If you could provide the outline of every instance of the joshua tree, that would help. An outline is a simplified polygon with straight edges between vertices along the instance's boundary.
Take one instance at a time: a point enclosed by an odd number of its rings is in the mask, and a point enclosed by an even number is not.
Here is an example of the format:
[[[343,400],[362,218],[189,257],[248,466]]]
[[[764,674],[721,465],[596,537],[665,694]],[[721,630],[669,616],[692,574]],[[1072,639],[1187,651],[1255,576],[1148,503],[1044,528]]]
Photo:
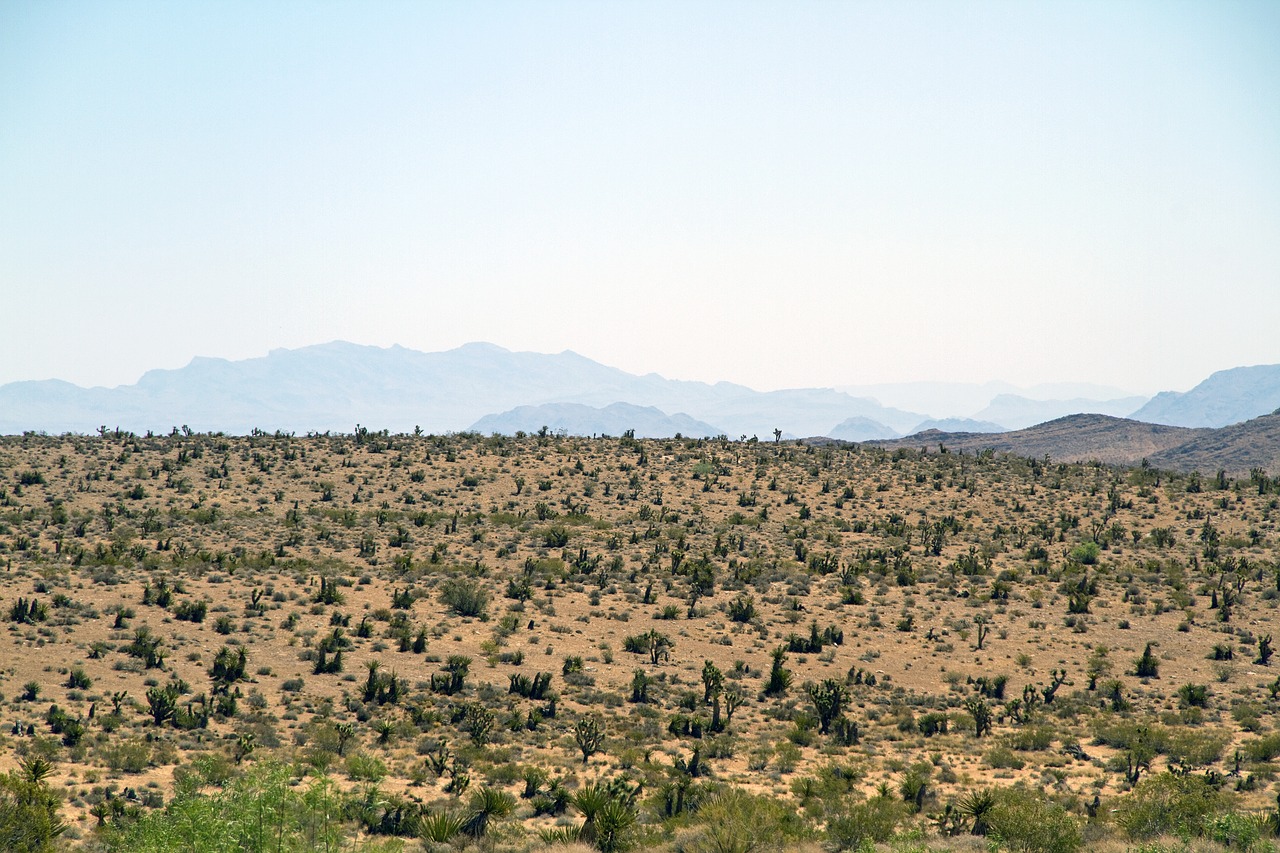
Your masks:
[[[652,665],[657,666],[661,660],[669,659],[671,650],[675,645],[668,636],[659,632],[652,628],[645,636]]]
[[[985,615],[979,614],[974,620],[976,631],[976,641],[978,650],[983,650],[985,640],[990,630],[989,620]]]
[[[603,744],[605,737],[604,725],[600,717],[596,716],[581,717],[576,723],[574,729],[574,739],[583,756],[583,764],[587,763],[591,755],[597,752]]]
[[[848,691],[844,684],[835,679],[824,679],[823,681],[806,685],[807,692],[814,705],[819,717],[819,726],[821,734],[827,734],[833,721],[840,716],[848,698]]]
[[[972,717],[975,725],[975,735],[979,738],[990,731],[992,715],[990,707],[987,702],[979,697],[975,696],[966,701],[965,707]]]

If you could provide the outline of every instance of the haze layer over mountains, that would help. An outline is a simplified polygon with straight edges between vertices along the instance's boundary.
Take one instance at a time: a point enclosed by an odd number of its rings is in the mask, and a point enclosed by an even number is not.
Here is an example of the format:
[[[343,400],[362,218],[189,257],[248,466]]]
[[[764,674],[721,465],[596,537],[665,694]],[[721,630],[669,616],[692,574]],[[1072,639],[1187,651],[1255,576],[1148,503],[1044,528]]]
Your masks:
[[[294,432],[352,431],[356,424],[399,432],[532,432],[544,427],[576,434],[620,434],[628,429],[643,437],[682,435],[772,438],[776,428],[786,437],[822,436],[853,441],[893,439],[931,429],[949,433],[992,433],[1015,430],[1077,413],[1093,413],[1183,427],[1220,427],[1269,413],[1280,407],[1280,365],[1235,368],[1218,372],[1186,393],[1164,392],[1150,399],[1105,386],[1066,384],[1020,389],[1007,384],[917,383],[761,392],[738,384],[669,380],[655,374],[637,376],[567,351],[557,354],[515,352],[480,342],[436,353],[331,342],[239,361],[200,357],[181,369],[148,371],[135,385],[87,389],[57,380],[15,382],[0,387],[0,433],[13,434],[28,431],[90,433],[100,428],[163,432],[184,424],[198,431],[246,433],[256,428]]]

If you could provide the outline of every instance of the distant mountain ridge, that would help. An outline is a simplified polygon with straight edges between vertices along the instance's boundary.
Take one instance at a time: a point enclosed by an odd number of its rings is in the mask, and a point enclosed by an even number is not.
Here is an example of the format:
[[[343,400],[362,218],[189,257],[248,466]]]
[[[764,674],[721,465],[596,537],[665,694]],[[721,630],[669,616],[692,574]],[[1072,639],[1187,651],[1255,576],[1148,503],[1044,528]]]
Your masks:
[[[1147,397],[1131,396],[1105,400],[1082,398],[1056,399],[1034,399],[1014,394],[999,394],[992,399],[985,408],[974,414],[972,418],[1000,424],[1009,430],[1020,429],[1073,414],[1089,413],[1123,417],[1145,402]]]
[[[1132,418],[1149,422],[1192,427],[1219,427],[1242,422],[1280,409],[1280,365],[1259,365],[1228,369],[1216,372],[1187,392],[1161,392],[1131,414]]]
[[[291,350],[276,349],[266,356],[237,361],[198,357],[181,369],[148,371],[135,385],[85,389],[57,380],[0,385],[0,431],[92,432],[100,425],[138,431],[167,431],[183,423],[200,430],[246,433],[255,428],[300,432],[351,431],[356,424],[407,432],[419,426],[429,432],[465,431],[488,416],[526,406],[572,403],[600,411],[616,403],[659,410],[663,415],[680,414],[731,437],[771,435],[776,427],[790,437],[824,433],[841,421],[858,415],[888,425],[898,434],[925,419],[923,415],[894,409],[829,389],[796,389],[762,392],[728,382],[708,383],[666,379],[656,374],[637,376],[568,351],[554,355],[512,352],[492,344],[476,343],[437,353],[335,342]],[[596,422],[576,421],[588,434],[617,428],[609,413]]]
[[[574,403],[559,403],[517,407],[505,413],[487,415],[472,425],[470,431],[486,434],[498,433],[512,436],[517,432],[533,433],[543,429],[575,435],[608,435],[619,436],[630,430],[636,438],[659,438],[677,435],[692,437],[712,437],[722,434],[722,430],[681,413],[668,415],[655,407],[643,407],[619,402],[600,408]]]
[[[1086,408],[1063,412],[1058,415],[1092,411],[1099,402],[1133,397],[1132,393],[1115,387],[1090,383],[1044,383],[1022,387],[998,380],[981,383],[963,382],[916,381],[910,382],[836,386],[838,390],[857,396],[875,399],[883,405],[928,413],[930,418],[966,417],[991,420],[1010,428],[1017,427],[983,412],[996,400],[1003,397],[1039,402],[1060,401],[1064,402],[1083,401]],[[1142,397],[1124,411],[1126,415],[1148,398]]]
[[[1276,467],[1272,421],[1254,417],[1280,408],[1280,364],[1219,371],[1186,393],[1166,392],[1146,402],[1130,396],[1101,400],[1065,394],[1114,392],[1109,387],[1065,384],[1025,389],[1026,394],[1065,395],[1043,400],[1025,396],[1006,383],[918,383],[875,387],[904,401],[934,390],[947,400],[986,405],[975,412],[939,418],[825,387],[761,392],[735,383],[670,380],[656,374],[634,375],[568,351],[555,354],[510,351],[492,344],[476,343],[430,354],[396,346],[384,348],[336,341],[237,361],[198,357],[182,368],[148,371],[133,386],[83,388],[58,380],[18,382],[0,386],[0,434],[29,431],[91,433],[99,427],[162,432],[186,424],[197,430],[246,434],[255,428],[296,432],[350,432],[358,423],[372,429],[499,432],[534,431],[543,427],[577,434],[706,435],[771,438],[776,428],[786,437],[821,436],[850,441],[887,441],[893,446],[926,446],[942,442],[959,449],[986,448],[1065,459],[1084,458],[1127,464],[1146,458],[1177,468]],[[1185,431],[1239,422],[1239,428],[1220,433]],[[1040,425],[1000,431],[1033,418]],[[1134,405],[1134,419],[1117,417]]]

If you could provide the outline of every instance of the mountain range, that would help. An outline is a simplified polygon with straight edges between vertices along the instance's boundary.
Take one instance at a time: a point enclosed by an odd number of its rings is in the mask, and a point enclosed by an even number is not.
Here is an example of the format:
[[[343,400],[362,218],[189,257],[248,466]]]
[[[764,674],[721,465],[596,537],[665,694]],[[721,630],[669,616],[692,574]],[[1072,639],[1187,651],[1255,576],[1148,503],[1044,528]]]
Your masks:
[[[256,428],[297,432],[352,431],[357,423],[379,430],[445,432],[518,423],[589,433],[617,431],[615,403],[660,410],[644,415],[654,435],[675,433],[771,436],[775,427],[791,437],[825,433],[842,420],[859,415],[887,425],[899,435],[927,418],[830,389],[796,389],[762,392],[741,385],[670,380],[654,374],[637,376],[568,351],[557,354],[514,352],[481,342],[442,352],[426,353],[395,346],[384,348],[336,342],[291,350],[276,349],[266,356],[237,361],[200,357],[178,370],[149,370],[135,385],[85,389],[57,380],[18,382],[0,386],[0,431],[92,432],[100,426],[138,431],[167,431],[180,424],[199,430],[244,433]]]
[[[1118,442],[1136,452],[1134,427],[1117,427],[1117,420],[1186,428],[1222,427],[1270,413],[1280,407],[1280,364],[1221,370],[1187,392],[1164,392],[1149,399],[1106,386],[1069,384],[1020,388],[1004,383],[928,383],[757,391],[735,383],[670,380],[656,374],[634,375],[568,351],[556,354],[513,352],[488,343],[472,343],[448,351],[427,353],[396,346],[385,348],[334,341],[238,361],[199,357],[180,369],[150,370],[131,386],[83,388],[58,380],[14,382],[0,387],[0,432],[94,432],[100,427],[163,432],[184,424],[201,431],[244,433],[256,428],[297,432],[352,431],[358,423],[373,429],[512,433],[546,428],[578,434],[620,434],[628,430],[646,438],[675,435],[773,438],[775,428],[787,438],[817,436],[853,441],[884,441],[922,433],[927,443],[941,436],[1002,436],[1001,441],[1024,441],[1016,433],[1038,424],[1114,433]],[[1178,449],[1169,432],[1150,431],[1139,459]],[[1084,413],[1105,418],[1088,420],[1062,418]]]
[[[1216,372],[1186,393],[1161,392],[1132,413],[1131,417],[1154,423],[1199,427],[1220,427],[1241,422],[1280,409],[1280,365],[1265,365],[1233,368]]]

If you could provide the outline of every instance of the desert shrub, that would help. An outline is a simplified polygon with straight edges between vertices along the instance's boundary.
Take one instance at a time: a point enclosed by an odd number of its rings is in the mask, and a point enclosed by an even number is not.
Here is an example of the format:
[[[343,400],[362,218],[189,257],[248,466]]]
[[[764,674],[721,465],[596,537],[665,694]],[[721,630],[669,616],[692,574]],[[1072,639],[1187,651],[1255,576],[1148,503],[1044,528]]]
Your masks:
[[[1007,747],[994,747],[985,754],[984,761],[991,767],[995,769],[1005,769],[1022,770],[1026,762]]]
[[[1096,564],[1101,552],[1100,548],[1098,544],[1090,541],[1081,543],[1072,549],[1069,553],[1069,559],[1083,565],[1092,565]]]
[[[987,822],[990,835],[1000,843],[1002,848],[1027,853],[1070,853],[1081,848],[1083,841],[1080,822],[1058,805],[1045,801],[1040,793],[1012,787],[998,792],[995,804],[988,813]]]
[[[146,625],[136,629],[132,642],[122,647],[122,651],[142,661],[145,668],[149,669],[162,667],[165,655],[162,645],[162,640],[152,632]]]
[[[756,616],[756,611],[753,598],[749,595],[740,595],[729,603],[727,610],[730,619],[735,622],[744,623],[750,622]]]
[[[828,835],[830,843],[838,850],[860,850],[869,844],[884,842],[892,837],[899,823],[906,817],[909,810],[907,804],[889,797],[878,796],[866,801],[852,804],[840,812],[833,815],[828,822]]]
[[[680,839],[679,848],[687,853],[719,853],[723,851],[746,851],[760,848],[761,839],[767,839],[771,848],[784,849],[806,838],[810,833],[803,820],[794,808],[790,808],[779,799],[751,794],[736,788],[730,788],[719,793],[699,805],[696,814],[696,821],[689,835]]]
[[[59,797],[44,781],[51,767],[41,759],[26,759],[20,769],[0,775],[0,849],[14,853],[43,853],[54,850],[54,841],[67,828],[58,818]]]
[[[1046,750],[1052,745],[1054,734],[1051,728],[1044,726],[1034,726],[1021,729],[1010,735],[1008,739],[1008,745],[1013,749],[1023,751],[1041,751]]]
[[[1190,767],[1203,767],[1219,761],[1231,737],[1226,733],[1218,731],[1204,731],[1179,727],[1171,731],[1168,744],[1168,757],[1171,762]]]
[[[380,759],[362,752],[356,752],[346,758],[344,768],[350,779],[358,781],[379,782],[388,775],[385,763]]]
[[[48,607],[34,598],[28,602],[25,598],[20,597],[11,607],[9,613],[9,620],[21,624],[31,624],[44,621],[48,618]]]
[[[198,850],[202,853],[241,853],[246,850],[269,850],[293,853],[315,850],[335,850],[343,848],[347,834],[341,821],[334,818],[341,812],[341,798],[333,782],[323,777],[306,786],[293,786],[290,771],[282,765],[264,762],[222,787],[204,795],[193,790],[182,792],[162,810],[145,814],[135,822],[108,826],[105,836],[108,849],[133,853],[167,853],[174,850]]]
[[[938,734],[943,734],[947,733],[949,726],[949,718],[945,713],[937,712],[931,712],[922,716],[917,722],[917,726],[920,733],[926,737]]]
[[[174,768],[174,779],[178,795],[183,796],[193,793],[204,786],[216,786],[221,787],[236,776],[236,768],[230,757],[222,753],[211,753],[196,757],[188,764]]]
[[[1206,685],[1191,684],[1189,683],[1181,686],[1177,692],[1182,703],[1188,707],[1198,707],[1203,708],[1207,706],[1208,698],[1208,689]]]
[[[1270,761],[1280,754],[1280,731],[1243,744],[1242,750],[1247,757],[1254,761]]]
[[[115,740],[102,748],[100,753],[103,760],[109,768],[117,772],[134,773],[141,773],[150,765],[152,752],[148,744],[140,740]]]
[[[1158,677],[1158,672],[1159,662],[1153,653],[1153,644],[1148,642],[1145,647],[1142,655],[1135,663],[1135,675],[1142,678],[1151,678]]]
[[[476,580],[468,578],[453,578],[444,582],[441,589],[440,598],[441,602],[459,616],[470,617],[484,617],[489,599],[489,592]]]
[[[1099,742],[1119,750],[1134,750],[1149,751],[1155,754],[1163,754],[1168,751],[1170,743],[1170,733],[1164,726],[1116,717],[1102,719],[1095,723],[1094,730],[1095,736]]]
[[[1205,836],[1229,849],[1248,851],[1256,849],[1255,845],[1264,837],[1275,834],[1269,815],[1247,814],[1230,812],[1209,817],[1205,823]]]
[[[245,678],[245,672],[247,664],[247,650],[242,646],[234,650],[230,647],[224,645],[216,655],[210,671],[210,675],[213,681],[220,684],[228,685]]]
[[[1214,788],[1203,776],[1162,773],[1143,779],[1119,804],[1115,813],[1115,820],[1129,838],[1137,840],[1163,835],[1198,836],[1203,834],[1206,821],[1212,816],[1225,810],[1229,803],[1229,795]]]
[[[203,622],[206,617],[208,608],[208,603],[204,601],[183,601],[174,608],[174,617],[180,620],[198,623]]]
[[[549,548],[561,548],[567,545],[570,538],[570,534],[568,530],[564,525],[558,524],[553,524],[540,533],[544,545]]]

